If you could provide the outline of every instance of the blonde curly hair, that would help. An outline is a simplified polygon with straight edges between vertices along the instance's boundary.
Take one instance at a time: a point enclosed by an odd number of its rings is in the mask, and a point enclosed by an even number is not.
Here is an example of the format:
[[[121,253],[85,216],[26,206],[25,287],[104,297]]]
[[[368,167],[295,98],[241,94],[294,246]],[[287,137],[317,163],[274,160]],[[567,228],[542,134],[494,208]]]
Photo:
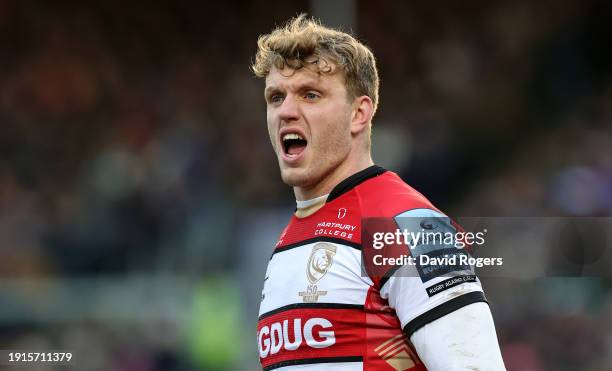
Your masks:
[[[258,40],[258,50],[251,68],[257,77],[263,78],[268,75],[273,66],[280,70],[287,67],[293,70],[298,70],[306,66],[312,65],[318,68],[319,73],[334,73],[337,67],[344,73],[346,87],[350,98],[366,95],[371,98],[375,113],[378,101],[379,78],[374,55],[369,48],[347,33],[323,26],[320,22],[312,18],[308,18],[306,14],[302,14],[291,19],[283,26],[277,28],[270,33],[260,36]]]

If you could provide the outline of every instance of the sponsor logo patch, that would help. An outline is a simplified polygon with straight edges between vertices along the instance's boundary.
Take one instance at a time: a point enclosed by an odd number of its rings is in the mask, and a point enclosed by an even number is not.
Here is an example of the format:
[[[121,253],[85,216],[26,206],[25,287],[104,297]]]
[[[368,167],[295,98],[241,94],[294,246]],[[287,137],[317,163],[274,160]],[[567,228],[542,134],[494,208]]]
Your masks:
[[[469,264],[461,264],[460,259],[461,255],[467,255],[466,251],[455,246],[455,240],[454,236],[457,231],[449,218],[432,210],[416,209],[404,213],[394,218],[400,230],[405,230],[419,236],[418,240],[413,237],[408,243],[411,255],[415,260],[416,269],[423,283],[435,278],[454,272],[469,274],[473,273]]]
[[[307,347],[318,349],[330,347],[336,343],[335,335],[332,323],[328,320],[324,318],[312,318],[303,321],[301,318],[296,318],[291,321],[286,319],[281,322],[275,322],[262,327],[257,334],[260,357],[263,358],[279,353],[282,349],[289,351],[296,351],[304,342]]]
[[[428,287],[426,290],[429,297],[431,297],[437,294],[460,284],[467,282],[476,282],[476,275],[464,275],[462,276],[452,277],[436,284]]]

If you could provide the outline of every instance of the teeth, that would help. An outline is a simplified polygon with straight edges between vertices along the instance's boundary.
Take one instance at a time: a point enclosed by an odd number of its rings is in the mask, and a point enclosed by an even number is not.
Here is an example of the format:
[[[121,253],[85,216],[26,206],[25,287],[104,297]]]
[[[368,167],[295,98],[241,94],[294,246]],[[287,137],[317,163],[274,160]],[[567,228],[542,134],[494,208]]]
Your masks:
[[[305,140],[301,136],[296,133],[287,133],[289,134],[285,134],[282,139],[283,141],[288,140],[298,140],[296,139]]]

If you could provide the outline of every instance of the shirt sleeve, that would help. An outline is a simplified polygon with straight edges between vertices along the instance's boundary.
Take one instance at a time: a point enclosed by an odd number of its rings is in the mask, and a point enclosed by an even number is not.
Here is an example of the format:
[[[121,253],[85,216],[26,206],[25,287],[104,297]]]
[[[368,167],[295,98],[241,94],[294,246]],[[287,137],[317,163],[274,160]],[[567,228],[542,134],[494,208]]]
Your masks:
[[[439,370],[443,371],[466,370],[499,371],[505,369],[498,343],[494,325],[490,310],[486,303],[473,303],[437,319],[417,330],[410,339],[418,354],[428,370]]]
[[[410,336],[427,324],[470,304],[486,301],[480,282],[468,260],[470,256],[462,243],[455,238],[457,229],[452,221],[445,215],[433,209],[414,209],[399,214],[394,218],[399,230],[406,232],[409,237],[409,248],[412,263],[403,265],[381,280],[379,284],[381,297],[388,300],[389,306],[394,309],[406,334]]]

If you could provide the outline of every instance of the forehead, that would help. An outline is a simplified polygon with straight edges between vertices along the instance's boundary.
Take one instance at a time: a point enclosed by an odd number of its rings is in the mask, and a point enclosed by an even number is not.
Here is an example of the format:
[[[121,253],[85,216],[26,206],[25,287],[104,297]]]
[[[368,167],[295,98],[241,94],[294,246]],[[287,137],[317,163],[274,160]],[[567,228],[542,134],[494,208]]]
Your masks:
[[[276,67],[272,67],[266,79],[266,90],[279,89],[295,90],[306,85],[308,86],[324,88],[331,88],[340,86],[344,87],[344,80],[341,73],[337,70],[332,73],[321,73],[311,68],[303,68],[296,70],[286,67],[280,70]]]

